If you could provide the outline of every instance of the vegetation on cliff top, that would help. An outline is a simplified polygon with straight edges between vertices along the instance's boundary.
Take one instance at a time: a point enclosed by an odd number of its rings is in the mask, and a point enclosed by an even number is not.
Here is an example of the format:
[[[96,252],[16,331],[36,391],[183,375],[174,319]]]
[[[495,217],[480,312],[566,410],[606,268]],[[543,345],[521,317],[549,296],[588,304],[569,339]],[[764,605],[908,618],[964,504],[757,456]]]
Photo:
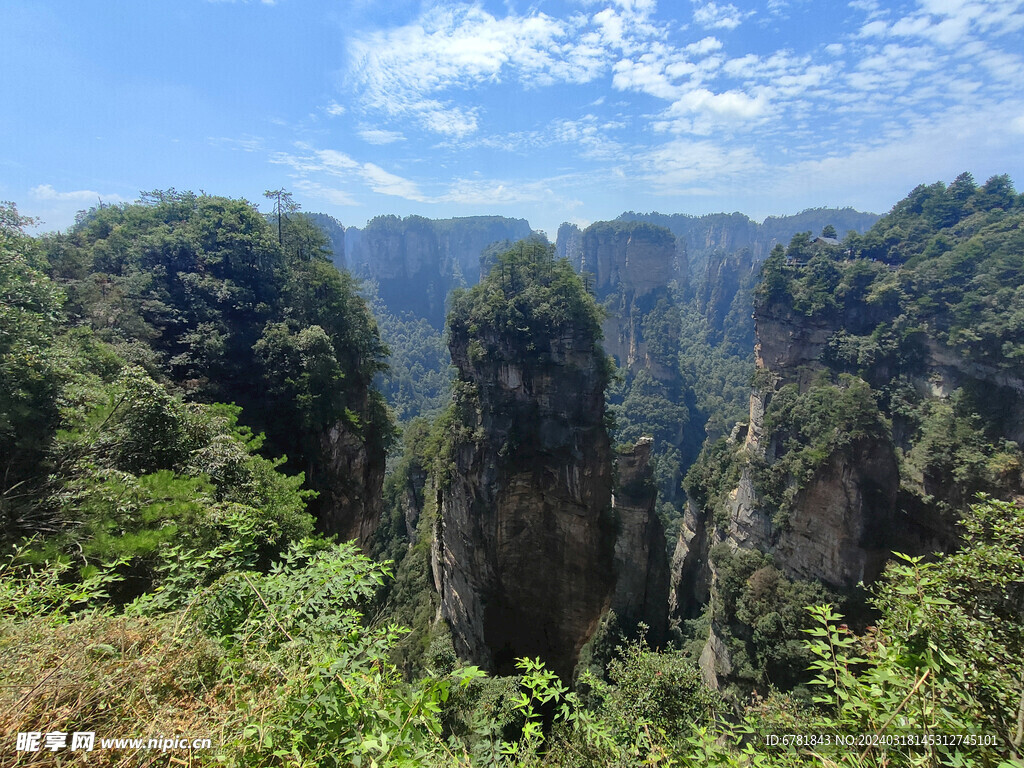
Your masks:
[[[885,321],[898,336],[921,332],[965,358],[1009,371],[1017,371],[1024,353],[1024,227],[1024,195],[1017,194],[1007,176],[995,176],[979,187],[967,172],[950,184],[920,185],[862,236],[852,233],[840,244],[811,240],[809,234],[795,237],[786,249],[777,247],[765,263],[757,295],[763,307],[778,303],[808,317],[844,315],[858,309],[861,315],[851,324],[872,325]],[[858,336],[871,329],[850,328]]]
[[[527,356],[567,332],[597,341],[601,336],[602,311],[586,289],[582,279],[566,260],[556,258],[553,246],[537,241],[525,240],[499,255],[487,276],[477,286],[465,291],[455,291],[452,296],[448,323],[451,336],[479,339],[495,336],[522,339],[521,352]]]

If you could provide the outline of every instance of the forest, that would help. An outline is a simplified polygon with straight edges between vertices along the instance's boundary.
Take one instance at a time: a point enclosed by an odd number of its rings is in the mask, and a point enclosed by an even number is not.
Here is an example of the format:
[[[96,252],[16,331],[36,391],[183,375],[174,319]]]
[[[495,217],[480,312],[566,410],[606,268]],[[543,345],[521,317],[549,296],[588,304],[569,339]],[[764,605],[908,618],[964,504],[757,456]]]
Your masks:
[[[268,214],[244,200],[167,189],[82,212],[69,230],[33,236],[14,202],[0,204],[0,765],[482,766],[1024,766],[1024,198],[1005,175],[979,183],[967,172],[948,183],[921,184],[882,217],[822,208],[757,224],[742,216],[690,217],[632,213],[582,229],[566,223],[553,244],[520,219],[381,217],[352,233],[326,216],[305,214],[279,189]],[[100,747],[101,737],[208,738],[203,748]],[[71,749],[77,733],[95,733],[96,749]]]

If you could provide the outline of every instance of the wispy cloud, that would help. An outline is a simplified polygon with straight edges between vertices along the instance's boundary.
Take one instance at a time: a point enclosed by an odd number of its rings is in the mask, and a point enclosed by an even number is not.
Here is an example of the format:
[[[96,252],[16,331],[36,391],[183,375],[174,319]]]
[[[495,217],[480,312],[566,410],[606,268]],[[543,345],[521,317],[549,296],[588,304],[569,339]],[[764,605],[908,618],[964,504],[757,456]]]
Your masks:
[[[609,40],[621,46],[629,30],[641,23],[649,3],[620,3],[619,9],[609,8],[597,14],[595,24],[580,15],[560,20],[540,12],[499,18],[476,6],[436,6],[414,23],[372,34],[353,43],[351,51],[351,80],[366,106],[394,118],[413,118],[430,131],[448,136],[465,137],[479,129],[479,110],[456,105],[453,95],[471,88],[487,87],[511,78],[524,87],[539,87],[558,83],[587,83],[600,76],[610,63]],[[438,97],[445,92],[453,92],[448,98]]]
[[[361,127],[358,132],[359,136],[368,143],[376,145],[386,145],[405,140],[404,136],[401,132],[365,127]]]
[[[110,203],[128,202],[128,198],[112,193],[105,194],[92,190],[57,191],[51,184],[42,184],[30,189],[30,195],[37,200],[46,201],[72,202],[78,204],[84,204],[94,205],[101,202]]]
[[[247,134],[237,137],[209,137],[208,141],[211,145],[237,151],[252,152],[260,151],[264,149],[264,140],[260,137]]]
[[[360,183],[373,192],[414,201],[426,201],[415,182],[389,172],[374,163],[357,161],[344,152],[331,149],[317,149],[301,143],[297,148],[299,153],[275,152],[270,158],[271,163],[288,166],[294,171],[295,186],[311,194],[329,191],[334,198],[329,201],[348,206],[354,199],[350,191],[318,182],[314,177],[325,176],[336,178],[351,183]]]
[[[116,204],[129,202],[130,198],[111,192],[101,192],[91,189],[59,190],[50,184],[40,184],[30,189],[23,213],[38,218],[39,224],[30,230],[35,231],[45,231],[56,226],[65,226],[73,221],[77,212],[102,204]]]
[[[698,195],[719,194],[740,179],[745,179],[749,183],[756,183],[765,170],[764,163],[750,147],[730,147],[708,140],[675,139],[644,153],[637,159],[644,170],[644,177],[656,193],[664,195]]]

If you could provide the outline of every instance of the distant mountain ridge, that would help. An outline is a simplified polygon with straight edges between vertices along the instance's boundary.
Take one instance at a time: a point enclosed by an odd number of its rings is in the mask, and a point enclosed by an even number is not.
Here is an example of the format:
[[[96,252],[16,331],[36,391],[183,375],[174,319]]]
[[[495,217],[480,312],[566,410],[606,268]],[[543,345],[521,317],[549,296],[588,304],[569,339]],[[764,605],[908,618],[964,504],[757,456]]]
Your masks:
[[[393,313],[411,312],[439,328],[444,324],[446,298],[452,289],[480,282],[480,258],[483,251],[495,242],[507,241],[511,242],[530,237],[533,233],[528,221],[497,216],[479,216],[445,219],[430,219],[418,216],[399,217],[389,215],[372,218],[363,229],[348,227],[346,231],[346,265],[356,276],[376,281],[380,298]]]
[[[717,250],[732,252],[745,248],[750,250],[756,263],[763,260],[775,244],[787,244],[794,234],[807,231],[818,235],[826,225],[832,225],[840,236],[851,230],[863,234],[881,217],[876,214],[845,208],[811,208],[789,216],[770,216],[760,223],[739,212],[699,215],[625,212],[618,217],[617,221],[641,221],[666,227],[678,238],[681,253],[689,264],[690,273],[695,277],[704,273],[710,254]]]

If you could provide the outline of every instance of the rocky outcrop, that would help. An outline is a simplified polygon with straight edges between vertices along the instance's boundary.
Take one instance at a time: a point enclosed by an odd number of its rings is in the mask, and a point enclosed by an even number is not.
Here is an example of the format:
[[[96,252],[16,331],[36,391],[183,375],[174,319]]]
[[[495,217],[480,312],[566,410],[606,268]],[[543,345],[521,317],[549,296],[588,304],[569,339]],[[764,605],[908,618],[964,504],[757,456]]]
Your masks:
[[[492,216],[483,216],[435,220],[417,216],[377,216],[362,229],[350,228],[346,230],[347,262],[356,276],[376,282],[379,297],[393,313],[409,312],[427,319],[438,328],[443,327],[446,299],[451,289],[476,284],[480,278],[480,254],[487,246],[497,241],[513,241],[531,236],[531,228],[526,220]]]
[[[640,299],[669,284],[680,272],[675,250],[675,238],[665,228],[642,223],[597,222],[583,231],[578,263],[573,264],[578,270],[593,275],[595,293],[601,300],[616,290]]]
[[[725,539],[737,547],[771,553],[781,571],[791,578],[819,580],[838,588],[851,588],[861,582],[869,583],[878,576],[893,544],[895,505],[899,484],[898,469],[891,445],[865,439],[833,454],[817,470],[808,485],[800,491],[784,524],[779,525],[754,491],[750,467],[742,471],[740,483],[730,496],[728,503],[728,521],[725,527]]]
[[[669,573],[663,526],[655,510],[657,492],[651,464],[652,438],[644,437],[628,450],[620,451],[617,456],[617,482],[612,504],[618,529],[615,547],[615,565],[616,581],[611,606],[623,627],[631,627],[643,621],[649,628],[647,639],[653,646],[663,642],[667,634],[667,618],[666,603],[669,587]]]
[[[757,278],[758,266],[750,250],[742,249],[733,253],[717,251],[709,256],[705,275],[697,282],[694,292],[694,300],[697,311],[706,319],[711,341],[716,342],[728,339],[743,349],[750,349],[754,344],[752,323],[750,319],[752,306],[752,290]]]
[[[328,246],[331,250],[331,260],[339,270],[347,270],[346,249],[346,231],[342,224],[332,216],[321,213],[309,213],[304,215],[322,231],[328,242]]]
[[[711,584],[710,554],[712,527],[704,514],[691,502],[687,502],[680,526],[680,533],[671,559],[668,610],[670,618],[675,622],[698,616],[705,605],[709,603]]]
[[[461,435],[454,447],[454,466],[443,489],[434,546],[434,566],[443,617],[449,622],[456,650],[462,657],[500,673],[512,672],[517,657],[540,656],[564,679],[569,679],[581,647],[595,629],[612,596],[615,531],[611,508],[612,455],[604,423],[605,362],[591,330],[574,326],[550,338],[522,337],[515,330],[473,339],[464,325],[452,326],[450,347],[461,381],[457,402],[461,412]]]
[[[556,238],[556,252],[559,258],[566,259],[574,265],[581,263],[583,238],[580,228],[574,224],[566,222],[559,226]]]

